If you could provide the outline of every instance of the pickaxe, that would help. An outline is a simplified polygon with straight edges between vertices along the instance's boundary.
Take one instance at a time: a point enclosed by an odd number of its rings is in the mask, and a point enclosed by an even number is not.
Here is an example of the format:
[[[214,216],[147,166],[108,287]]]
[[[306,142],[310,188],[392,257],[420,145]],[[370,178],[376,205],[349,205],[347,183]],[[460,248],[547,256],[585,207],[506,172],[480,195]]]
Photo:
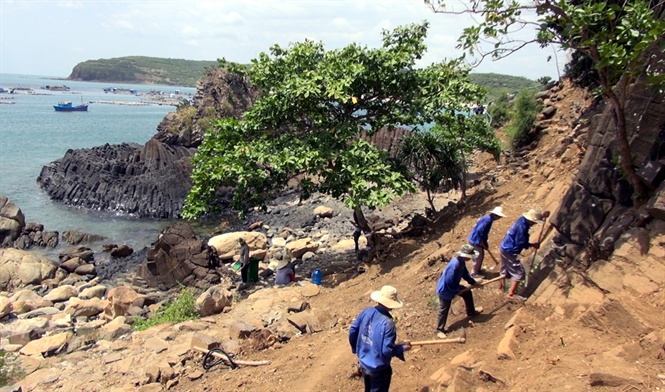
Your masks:
[[[481,287],[491,283],[503,280],[505,277],[501,275],[497,277],[477,284]],[[475,287],[473,286],[469,286],[459,291],[453,299],[453,304],[461,295],[462,294],[469,291]],[[454,314],[452,303],[450,308],[453,313],[453,315],[456,315]]]

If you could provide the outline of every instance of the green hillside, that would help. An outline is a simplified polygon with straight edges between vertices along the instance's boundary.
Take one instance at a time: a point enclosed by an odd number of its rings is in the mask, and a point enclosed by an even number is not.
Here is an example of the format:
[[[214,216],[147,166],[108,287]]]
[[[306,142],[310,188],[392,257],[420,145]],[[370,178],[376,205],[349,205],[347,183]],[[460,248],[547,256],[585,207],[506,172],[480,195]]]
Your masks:
[[[123,83],[173,85],[195,87],[198,80],[203,76],[206,67],[217,67],[217,61],[199,61],[179,59],[160,58],[139,56],[124,57],[107,59],[90,60],[77,64],[68,78],[70,80]]]
[[[543,86],[537,82],[524,77],[507,75],[494,73],[471,73],[469,76],[470,80],[475,84],[481,85],[487,89],[489,101],[494,101],[501,95],[505,93],[516,93],[523,89],[527,89],[540,90]]]

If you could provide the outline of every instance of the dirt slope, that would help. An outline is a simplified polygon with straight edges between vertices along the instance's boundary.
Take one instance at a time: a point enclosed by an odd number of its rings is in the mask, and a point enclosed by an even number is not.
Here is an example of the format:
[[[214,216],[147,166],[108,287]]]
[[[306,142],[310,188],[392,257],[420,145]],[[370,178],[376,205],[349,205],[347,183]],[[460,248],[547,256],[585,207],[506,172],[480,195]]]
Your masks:
[[[554,210],[570,183],[584,151],[583,144],[574,142],[580,117],[591,103],[586,93],[568,88],[555,94],[557,113],[550,119],[540,121],[546,127],[534,150],[504,158],[498,167],[486,156],[475,157],[479,180],[464,206],[442,216],[425,238],[395,240],[386,261],[370,267],[367,272],[337,284],[342,276],[326,276],[320,294],[308,300],[313,308],[330,310],[339,319],[335,328],[314,334],[305,334],[262,351],[243,353],[243,359],[268,359],[272,364],[255,368],[245,367],[234,370],[215,368],[193,381],[183,377],[173,390],[248,391],[345,391],[362,390],[362,380],[349,377],[355,362],[347,340],[348,327],[359,311],[370,305],[369,294],[386,283],[397,287],[406,306],[396,312],[399,340],[425,340],[434,338],[436,318],[435,285],[448,257],[463,243],[476,220],[497,205],[503,206],[508,218],[495,222],[490,238],[492,253],[498,256],[498,244],[508,228],[521,213],[532,207]],[[449,321],[454,337],[466,330],[468,343],[420,347],[408,352],[406,362],[394,360],[393,391],[544,391],[549,390],[592,391],[653,391],[662,389],[665,370],[665,318],[663,314],[664,297],[662,287],[647,297],[625,293],[595,300],[596,292],[588,291],[590,298],[557,306],[535,296],[524,304],[507,301],[495,284],[474,293],[476,305],[484,307],[485,313],[472,322],[464,319],[463,301],[457,301]],[[486,256],[487,279],[498,275],[492,259]],[[537,225],[531,231],[533,241],[537,238],[543,227]],[[533,257],[528,253],[523,259],[528,266]],[[546,230],[548,241],[552,236],[551,230]]]

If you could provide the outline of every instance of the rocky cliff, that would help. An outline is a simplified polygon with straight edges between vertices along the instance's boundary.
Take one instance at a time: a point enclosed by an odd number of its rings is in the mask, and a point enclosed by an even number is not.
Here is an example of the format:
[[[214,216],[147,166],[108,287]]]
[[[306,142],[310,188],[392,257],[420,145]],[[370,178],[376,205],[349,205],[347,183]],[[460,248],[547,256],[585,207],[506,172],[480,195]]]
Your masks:
[[[220,69],[211,69],[200,82],[192,105],[182,105],[177,111],[166,116],[157,129],[157,134],[143,146],[135,144],[106,145],[87,149],[68,150],[64,157],[44,166],[37,180],[51,198],[69,205],[98,210],[115,211],[140,217],[165,219],[178,217],[184,200],[191,186],[191,159],[202,139],[204,132],[211,124],[213,119],[232,116],[237,118],[253,104],[257,94],[245,80]]]
[[[610,107],[598,108],[589,121],[579,123],[577,135],[585,135],[575,140],[581,147],[582,160],[571,184],[550,221],[556,231],[551,249],[539,264],[534,276],[541,285],[534,285],[525,292],[529,295],[537,287],[536,295],[545,296],[544,300],[551,301],[553,295],[562,299],[579,297],[583,285],[588,290],[584,296],[605,295],[627,289],[642,294],[665,282],[665,275],[659,272],[663,266],[658,251],[663,229],[662,220],[665,215],[665,141],[665,92],[654,88],[643,75],[632,87],[627,105],[626,116],[633,161],[642,180],[650,188],[649,195],[635,195],[629,183],[623,178],[614,153],[615,125]],[[661,73],[665,71],[665,54],[654,50],[647,66],[650,70]],[[647,263],[633,265],[627,270],[621,266],[627,252]]]

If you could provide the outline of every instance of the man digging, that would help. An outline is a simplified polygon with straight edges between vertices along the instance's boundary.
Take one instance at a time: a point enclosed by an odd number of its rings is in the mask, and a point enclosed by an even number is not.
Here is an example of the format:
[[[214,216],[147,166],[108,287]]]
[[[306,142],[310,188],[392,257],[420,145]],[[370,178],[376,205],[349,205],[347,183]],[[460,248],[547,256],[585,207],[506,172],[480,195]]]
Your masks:
[[[481,269],[484,258],[485,250],[489,249],[488,240],[489,235],[493,222],[501,218],[506,217],[501,206],[495,208],[486,215],[479,219],[473,228],[468,238],[469,244],[473,245],[474,249],[478,252],[478,256],[475,260],[471,274],[474,279],[481,279],[485,278],[481,274]]]
[[[500,274],[506,279],[511,279],[512,283],[507,295],[509,299],[514,298],[524,300],[524,298],[515,294],[520,283],[524,280],[526,275],[524,267],[521,261],[518,257],[522,250],[528,249],[530,246],[536,249],[541,245],[538,243],[529,243],[529,229],[534,225],[538,223],[543,223],[543,218],[549,216],[549,212],[545,211],[544,213],[537,209],[531,209],[518,218],[506,234],[500,245],[501,255],[501,270]],[[503,280],[500,287],[503,289]]]
[[[474,260],[478,257],[478,253],[471,244],[466,244],[461,247],[461,250],[457,252],[458,256],[449,261],[438,281],[436,289],[436,293],[439,298],[438,323],[437,326],[437,338],[444,339],[447,337],[445,327],[452,302],[455,295],[460,295],[464,300],[466,309],[466,313],[469,318],[475,317],[483,311],[483,308],[475,308],[472,292],[460,284],[462,278],[475,288],[482,287],[470,275],[465,263],[469,260]]]
[[[353,353],[357,355],[361,369],[365,387],[365,392],[389,392],[392,375],[391,360],[394,356],[404,361],[404,352],[411,349],[411,344],[407,341],[401,344],[396,344],[396,331],[394,322],[390,310],[402,307],[403,303],[398,297],[396,288],[390,286],[383,286],[380,291],[371,292],[370,298],[378,304],[374,307],[369,307],[363,310],[354,321],[349,330],[349,341]]]

